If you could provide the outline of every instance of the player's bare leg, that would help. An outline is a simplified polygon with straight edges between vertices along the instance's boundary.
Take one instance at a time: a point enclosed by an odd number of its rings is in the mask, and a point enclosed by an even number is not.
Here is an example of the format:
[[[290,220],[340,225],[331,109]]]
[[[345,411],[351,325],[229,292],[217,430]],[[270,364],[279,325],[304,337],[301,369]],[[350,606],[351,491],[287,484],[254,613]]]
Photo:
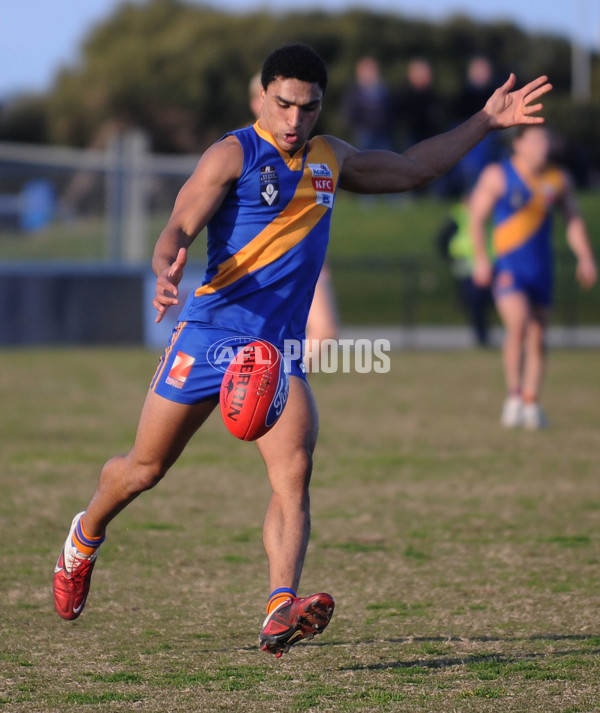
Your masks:
[[[128,454],[113,457],[104,466],[101,472],[96,491],[85,512],[85,529],[91,535],[101,535],[110,521],[129,503],[141,493],[157,484],[175,462],[193,435],[209,416],[217,402],[210,400],[193,405],[180,404],[168,400],[150,391],[146,398],[141,414],[134,446]]]
[[[497,298],[496,302],[497,308],[505,329],[505,333],[503,345],[503,360],[505,380],[508,393],[515,393],[520,391],[522,387],[522,370],[524,351],[525,337],[530,316],[530,310],[527,298],[523,293],[513,292]]]
[[[549,316],[549,310],[545,308],[533,307],[527,330],[524,367],[523,372],[523,394],[537,400],[540,393],[545,370],[546,357],[545,340],[545,334]]]
[[[546,359],[545,336],[546,329],[549,318],[549,308],[537,307],[532,307],[531,316],[527,328],[522,388],[523,398],[523,425],[532,429],[544,428],[547,424],[547,420],[539,404],[539,397],[545,372]]]
[[[522,387],[522,375],[525,341],[530,314],[529,304],[525,294],[518,292],[513,292],[501,296],[496,299],[496,305],[505,329],[505,333],[502,351],[503,364],[507,395],[503,407],[501,419],[502,425],[511,428],[521,425],[522,413],[521,393]]]
[[[325,264],[319,276],[315,289],[306,327],[306,337],[305,364],[308,372],[315,371],[320,359],[324,340],[337,339],[339,331],[336,304],[328,268]]]
[[[318,418],[316,406],[309,386],[301,379],[291,376],[289,398],[284,412],[275,427],[256,443],[264,460],[272,489],[272,493],[263,528],[263,539],[269,562],[271,588],[288,587],[297,590],[310,534],[310,516],[309,485],[312,469],[312,457],[318,433]]]
[[[104,538],[105,529],[110,520],[140,493],[154,486],[164,475],[180,454],[191,436],[206,419],[215,406],[214,401],[189,406],[173,403],[150,391],[143,408],[134,447],[126,456],[118,456],[109,460],[102,470],[96,491],[87,510],[75,516],[68,535],[55,567],[53,584],[55,608],[58,614],[65,619],[74,619],[79,616],[86,602],[98,549]]]
[[[290,393],[284,413],[274,428],[256,443],[267,467],[272,493],[263,529],[263,539],[269,561],[271,593],[267,616],[260,635],[260,647],[278,657],[289,649],[291,645],[322,632],[329,622],[335,603],[330,595],[321,593],[305,597],[296,597],[310,533],[310,510],[309,485],[312,468],[312,455],[316,443],[318,424],[316,407],[308,384],[297,377],[290,377]]]
[[[328,267],[324,265],[317,281],[308,317],[306,331],[306,337],[308,341],[315,340],[320,341],[326,339],[336,339],[339,331],[336,305]]]

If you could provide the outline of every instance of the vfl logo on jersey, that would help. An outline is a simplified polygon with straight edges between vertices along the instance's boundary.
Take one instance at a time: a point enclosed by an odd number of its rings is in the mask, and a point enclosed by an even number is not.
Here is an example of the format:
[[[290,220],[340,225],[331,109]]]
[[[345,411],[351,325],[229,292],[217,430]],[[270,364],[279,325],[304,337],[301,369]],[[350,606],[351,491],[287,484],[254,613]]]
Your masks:
[[[273,206],[279,202],[279,180],[274,166],[267,165],[260,168],[260,200],[263,205]]]
[[[176,356],[172,366],[166,379],[167,384],[176,388],[181,389],[184,385],[187,378],[196,359],[180,351],[179,351]]]
[[[327,164],[307,164],[312,176],[312,181],[313,187],[316,193],[316,203],[322,205],[329,207],[333,207],[335,189],[332,172]]]
[[[525,192],[517,188],[510,193],[509,202],[510,206],[513,210],[517,210],[524,206],[528,199],[528,197]]]

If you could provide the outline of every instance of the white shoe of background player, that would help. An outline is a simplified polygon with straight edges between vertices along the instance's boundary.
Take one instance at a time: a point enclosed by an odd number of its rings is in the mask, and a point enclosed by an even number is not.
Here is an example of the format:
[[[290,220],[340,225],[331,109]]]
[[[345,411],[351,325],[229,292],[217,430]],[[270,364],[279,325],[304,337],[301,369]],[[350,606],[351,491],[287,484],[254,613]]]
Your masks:
[[[523,413],[523,405],[521,397],[517,395],[510,395],[504,400],[501,416],[501,425],[506,428],[516,428],[522,425]]]
[[[527,429],[532,430],[545,429],[548,425],[548,421],[539,404],[534,402],[535,403],[527,403],[523,404],[522,415],[522,425]]]

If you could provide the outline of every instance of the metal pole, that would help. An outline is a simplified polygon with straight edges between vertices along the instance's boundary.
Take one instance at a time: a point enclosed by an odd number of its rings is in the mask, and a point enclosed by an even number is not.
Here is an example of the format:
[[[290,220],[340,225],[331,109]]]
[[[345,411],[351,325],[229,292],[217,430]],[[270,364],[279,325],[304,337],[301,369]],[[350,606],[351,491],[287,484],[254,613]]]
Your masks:
[[[146,260],[147,210],[147,178],[146,171],[149,142],[146,133],[140,130],[132,130],[124,136],[126,165],[125,188],[124,192],[125,200],[123,218],[124,248],[124,257],[127,262],[134,263],[140,263]]]
[[[575,29],[574,27],[571,48],[571,91],[573,100],[579,102],[589,102],[591,97],[591,52],[589,47],[582,38],[589,33],[589,29],[591,20],[591,13],[587,0],[580,0],[576,3],[577,11],[576,24],[581,34],[581,38],[577,38]]]

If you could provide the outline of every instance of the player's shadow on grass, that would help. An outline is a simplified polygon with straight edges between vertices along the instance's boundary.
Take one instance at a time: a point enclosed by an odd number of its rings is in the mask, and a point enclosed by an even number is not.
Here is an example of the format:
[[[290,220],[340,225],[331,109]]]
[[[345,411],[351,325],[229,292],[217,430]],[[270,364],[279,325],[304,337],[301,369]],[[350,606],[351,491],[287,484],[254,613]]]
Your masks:
[[[462,642],[483,643],[504,643],[533,641],[577,641],[600,640],[600,634],[578,635],[563,635],[550,633],[523,637],[494,637],[490,636],[468,637],[403,637],[379,639],[371,639],[347,641],[327,639],[302,643],[302,647],[350,647],[379,645],[383,644],[408,645],[416,643],[445,644]],[[348,666],[342,670],[356,670],[406,668],[413,666],[431,668],[458,665],[462,663],[471,663],[479,661],[494,660],[506,663],[531,658],[547,656],[564,656],[574,654],[600,654],[600,646],[595,648],[534,653],[530,654],[516,655],[511,658],[506,657],[502,654],[474,654],[469,656],[435,659],[425,659],[384,663],[360,666]],[[206,653],[225,652],[231,650],[227,647],[219,649],[196,649]],[[238,651],[251,652],[257,650],[257,645],[239,646]]]
[[[469,664],[492,662],[503,664],[508,664],[545,658],[556,658],[575,655],[600,655],[600,647],[584,649],[572,649],[506,654],[500,652],[494,653],[469,654],[462,656],[446,656],[393,661],[368,664],[358,664],[342,667],[338,670],[356,671],[361,670],[389,670],[411,668],[440,669]],[[356,642],[352,645],[391,644],[473,642],[482,643],[496,642],[501,643],[532,641],[570,641],[574,642],[600,639],[599,635],[568,635],[549,634],[524,637],[467,637],[463,638],[429,637],[393,638]],[[326,642],[311,643],[315,646],[325,646]],[[346,645],[341,642],[330,642],[330,645]]]

